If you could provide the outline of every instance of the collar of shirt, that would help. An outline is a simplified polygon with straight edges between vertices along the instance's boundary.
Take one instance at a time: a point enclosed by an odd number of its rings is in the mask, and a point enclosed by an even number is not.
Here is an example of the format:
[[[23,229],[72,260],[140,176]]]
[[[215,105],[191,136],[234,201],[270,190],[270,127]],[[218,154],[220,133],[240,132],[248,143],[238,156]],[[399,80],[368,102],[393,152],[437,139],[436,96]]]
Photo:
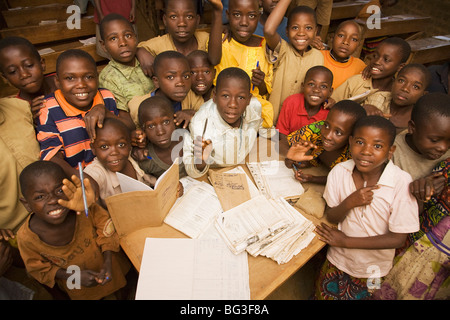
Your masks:
[[[111,66],[119,71],[126,79],[130,79],[136,68],[140,68],[140,64],[138,60],[135,57],[135,64],[133,67],[122,64],[114,60],[111,60],[110,62]]]
[[[57,101],[59,105],[67,116],[76,116],[80,115],[83,116],[89,111],[93,108],[92,107],[98,104],[105,104],[103,99],[99,91],[97,91],[97,93],[94,98],[93,102],[91,106],[88,111],[83,111],[73,106],[67,102],[60,89],[57,89],[54,94]]]
[[[381,185],[393,188],[395,187],[395,170],[394,166],[395,166],[391,160],[390,159],[377,183],[379,185]],[[355,166],[355,162],[351,159],[349,160],[342,163],[342,164],[344,168],[351,172],[353,172]]]

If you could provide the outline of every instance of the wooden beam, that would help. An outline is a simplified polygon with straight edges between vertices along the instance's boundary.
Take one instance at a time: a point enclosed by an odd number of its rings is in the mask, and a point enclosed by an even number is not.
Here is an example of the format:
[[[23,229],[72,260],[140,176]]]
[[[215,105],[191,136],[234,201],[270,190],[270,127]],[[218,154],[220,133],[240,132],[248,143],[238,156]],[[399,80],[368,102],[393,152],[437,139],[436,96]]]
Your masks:
[[[449,60],[450,58],[450,35],[445,35],[449,40],[439,39],[434,37],[419,39],[411,40],[407,42],[411,45],[412,52],[412,56],[411,63],[425,64],[439,62]]]
[[[39,6],[31,7],[14,10],[6,10],[1,12],[6,22],[8,28],[20,27],[23,26],[38,25],[41,21],[48,20],[66,21],[70,14],[66,13],[67,8],[69,4],[51,4]]]
[[[348,1],[334,2],[332,8],[330,19],[331,20],[338,20],[343,19],[356,18],[359,13],[369,1],[370,0],[362,0],[358,1]]]

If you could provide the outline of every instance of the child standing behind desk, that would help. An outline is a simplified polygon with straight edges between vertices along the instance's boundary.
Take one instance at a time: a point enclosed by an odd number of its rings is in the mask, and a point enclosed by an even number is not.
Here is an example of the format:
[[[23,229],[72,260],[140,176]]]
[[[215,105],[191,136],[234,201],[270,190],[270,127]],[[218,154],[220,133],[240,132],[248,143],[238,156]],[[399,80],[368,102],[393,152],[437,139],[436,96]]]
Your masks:
[[[227,12],[231,39],[223,41],[222,46],[222,51],[220,63],[216,67],[217,75],[226,68],[231,67],[238,67],[246,71],[252,81],[251,94],[258,99],[262,106],[262,117],[263,121],[262,126],[270,129],[273,125],[273,106],[267,99],[268,95],[272,92],[273,67],[266,58],[265,54],[266,42],[264,38],[253,34],[258,24],[260,14],[258,0],[230,0]]]
[[[349,138],[356,122],[367,115],[364,108],[354,101],[346,100],[342,100],[334,105],[325,120],[315,122],[289,134],[285,142],[289,144],[290,147],[286,155],[285,164],[289,167],[296,166],[295,177],[302,183],[311,182],[325,185],[327,180],[327,176],[316,176],[303,173],[302,168],[310,166],[319,166],[323,163],[327,168],[331,169],[337,164],[351,159],[349,147]],[[314,158],[308,162],[297,163],[301,158],[303,152],[301,145],[305,140],[311,143],[311,156]]]
[[[188,175],[194,178],[202,177],[208,170],[210,166],[222,166],[235,165],[243,162],[255,143],[258,131],[262,122],[261,113],[261,105],[258,99],[251,96],[250,89],[251,84],[249,75],[240,68],[232,67],[223,70],[218,76],[212,99],[203,104],[191,120],[190,131],[184,135],[183,160]]]
[[[154,85],[151,79],[144,74],[136,57],[137,41],[137,37],[132,25],[126,18],[119,14],[112,13],[103,18],[100,23],[101,45],[110,56],[110,61],[106,67],[101,70],[99,77],[99,86],[108,89],[113,93],[116,100],[117,108],[129,113],[128,102],[135,96],[141,96],[153,90]]]
[[[275,7],[267,19],[264,29],[264,35],[267,43],[266,54],[269,62],[273,64],[273,72],[272,92],[269,97],[269,100],[273,106],[274,114],[274,124],[276,124],[283,103],[286,98],[301,91],[301,85],[304,81],[306,72],[312,67],[318,65],[323,65],[324,61],[323,56],[319,50],[311,47],[311,44],[314,40],[317,28],[316,18],[314,10],[305,6],[300,6],[291,10],[288,17],[288,21],[287,34],[290,42],[284,41],[276,31],[278,26],[282,20],[291,1],[289,0],[281,0]]]
[[[23,195],[23,204],[31,214],[18,233],[18,241],[19,249],[27,270],[31,276],[43,284],[52,287],[56,284],[73,299],[98,300],[115,292],[126,285],[125,274],[130,270],[130,265],[127,259],[120,252],[119,240],[108,212],[94,202],[94,191],[90,186],[89,179],[85,179],[87,202],[89,208],[88,217],[84,213],[84,204],[82,199],[81,182],[76,176],[72,176],[73,183],[66,178],[66,174],[58,164],[48,161],[39,161],[31,164],[24,169],[20,176],[20,182]],[[69,278],[74,270],[68,270],[70,266],[77,266],[80,272],[79,289],[70,289],[67,283],[74,284]]]
[[[106,203],[103,201],[108,197],[122,192],[116,172],[119,172],[132,178],[151,186],[155,184],[156,178],[146,174],[140,168],[138,164],[131,156],[132,149],[130,131],[120,120],[112,118],[107,118],[104,122],[102,128],[96,128],[96,139],[90,144],[95,157],[92,163],[84,169],[84,172],[96,181],[99,188],[99,194],[102,205],[106,208]]]
[[[24,38],[20,37],[6,37],[0,41],[0,73],[10,84],[19,90],[17,97],[26,101],[30,104],[32,114],[35,121],[40,114],[40,110],[44,107],[44,97],[56,90],[55,78],[54,74],[44,75],[46,65],[44,60],[31,42]]]
[[[394,151],[395,128],[390,121],[379,116],[368,116],[361,119],[355,124],[350,141],[350,151],[353,159],[337,165],[330,171],[324,193],[327,206],[325,213],[330,223],[338,223],[338,230],[322,223],[316,230],[321,240],[329,244],[327,257],[316,283],[316,299],[341,300],[368,299],[371,295],[371,289],[379,286],[382,277],[386,276],[392,267],[396,247],[400,247],[404,244],[408,234],[419,230],[418,206],[416,201],[409,191],[409,185],[412,180],[410,175],[393,164],[390,160]]]
[[[214,87],[213,83],[216,76],[216,71],[215,66],[211,64],[205,51],[197,50],[190,53],[187,57],[190,66],[191,72],[191,89],[195,94],[203,99],[203,103],[207,101],[211,98],[212,91]]]
[[[360,43],[362,36],[361,26],[355,20],[346,20],[338,25],[333,37],[331,50],[321,50],[324,57],[324,66],[331,70],[333,74],[333,81],[332,88],[335,89],[341,85],[345,81],[352,76],[359,74],[363,71],[366,65],[361,59],[352,56],[358,47]]]
[[[196,30],[200,20],[198,7],[199,1],[193,0],[166,0],[163,17],[163,22],[167,32],[166,34],[139,43],[137,53],[137,57],[140,62],[145,74],[151,77],[152,73],[152,67],[154,58],[163,51],[177,51],[186,56],[191,52],[197,50],[207,51],[209,59],[213,65],[219,63],[221,54],[220,52],[221,44],[222,22],[221,18],[223,9],[223,6],[220,0],[211,0],[207,1],[213,6],[213,15],[210,33],[203,31]]]
[[[365,79],[362,74],[355,75],[351,77],[334,90],[331,98],[337,102],[341,100],[352,98],[361,94],[368,94],[357,100],[366,110],[369,115],[375,114],[379,115],[383,115],[382,110],[386,110],[391,100],[391,92],[395,74],[405,65],[410,55],[411,49],[410,45],[403,39],[396,37],[386,39],[379,44],[375,51],[368,67],[370,78]]]

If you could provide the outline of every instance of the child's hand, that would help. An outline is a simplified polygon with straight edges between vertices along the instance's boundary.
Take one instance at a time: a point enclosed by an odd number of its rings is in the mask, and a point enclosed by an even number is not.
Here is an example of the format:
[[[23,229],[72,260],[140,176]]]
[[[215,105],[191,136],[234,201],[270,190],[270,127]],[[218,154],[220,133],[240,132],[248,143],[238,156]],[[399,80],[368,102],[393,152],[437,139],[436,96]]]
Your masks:
[[[318,147],[310,141],[306,141],[302,140],[301,142],[294,143],[289,149],[287,153],[286,158],[287,158],[296,162],[308,161],[313,160],[314,157],[310,155],[306,155],[307,152],[312,149],[316,149]]]
[[[181,110],[177,112],[176,112],[174,116],[174,121],[176,126],[180,126],[184,121],[182,128],[185,129],[187,128],[191,120],[195,113],[195,111],[193,110]]]
[[[93,287],[99,284],[97,280],[100,276],[100,273],[92,271],[93,270],[81,270],[80,275],[80,282],[82,286],[87,287]]]
[[[445,178],[442,171],[440,172],[433,173],[423,178],[418,179],[414,181],[410,184],[410,192],[415,196],[417,200],[422,201],[426,201],[430,200],[431,196],[441,193],[445,185]]]
[[[261,95],[265,95],[267,92],[267,88],[265,82],[264,83],[265,74],[262,70],[261,72],[260,66],[258,66],[254,69],[252,69],[252,77],[251,79],[252,85],[258,87],[259,93]]]
[[[99,284],[104,285],[112,280],[112,251],[106,251],[103,253],[104,259],[103,267],[100,271],[95,278],[96,282]]]
[[[87,113],[83,119],[85,123],[86,129],[90,138],[91,138],[91,142],[94,142],[96,135],[95,130],[97,125],[100,129],[101,128],[103,127],[103,123],[106,116],[106,112],[108,112],[103,104],[100,104],[93,106],[89,112]]]
[[[180,181],[177,189],[177,197],[181,197],[182,196],[184,192],[184,188],[182,183]]]
[[[329,226],[324,223],[321,223],[321,225],[317,225],[315,230],[316,232],[319,236],[319,240],[323,241],[329,245],[337,247],[345,247],[345,241],[347,237],[343,232],[335,228]]]
[[[41,113],[41,111],[40,111],[44,106],[44,95],[37,97],[31,101],[30,105],[33,118],[34,119],[36,120],[39,116]]]
[[[142,162],[143,161],[148,160],[148,150],[145,148],[133,147],[131,153],[132,158],[138,162]]]
[[[347,197],[346,201],[348,201],[349,207],[353,208],[361,206],[369,205],[372,202],[373,198],[373,190],[378,189],[379,189],[379,185],[374,185],[372,186],[362,187]]]
[[[136,57],[138,60],[145,75],[149,77],[150,79],[153,75],[153,68],[152,68],[154,60],[155,59],[152,54],[142,47],[138,47],[136,53]]]
[[[201,163],[206,162],[209,158],[211,154],[212,150],[212,141],[208,139],[209,140],[204,140],[201,136],[197,136],[197,137],[194,141],[194,163],[199,163],[199,162],[195,160],[197,159],[201,160]]]
[[[13,262],[13,258],[12,253],[10,247],[6,242],[0,241],[0,276],[1,278],[5,272],[10,268]]]
[[[336,102],[333,98],[329,97],[323,104],[323,108],[326,109],[331,109],[336,103]]]
[[[208,0],[208,1],[211,5],[214,10],[217,10],[222,12],[223,8],[223,5],[221,0]]]
[[[3,240],[7,241],[11,238],[15,238],[13,231],[9,229],[0,229],[0,241]]]
[[[366,80],[370,78],[371,76],[371,71],[372,67],[368,65],[368,66],[365,67],[361,73],[363,79]]]
[[[319,50],[325,50],[326,48],[321,38],[321,37],[316,35],[312,42],[311,41],[311,46]]]
[[[131,144],[133,147],[144,148],[145,148],[146,144],[146,136],[143,130],[141,129],[137,129],[131,132]]]
[[[302,183],[313,182],[315,176],[314,176],[310,174],[306,174],[301,170],[296,170],[294,174],[296,180],[297,180]]]
[[[63,181],[63,185],[62,189],[68,200],[58,199],[58,203],[63,206],[77,212],[77,214],[84,212],[84,204],[82,192],[82,187],[81,180],[75,175],[71,176],[72,181],[65,179]],[[87,203],[88,207],[95,202],[95,192],[91,185],[89,178],[85,178],[84,181]]]

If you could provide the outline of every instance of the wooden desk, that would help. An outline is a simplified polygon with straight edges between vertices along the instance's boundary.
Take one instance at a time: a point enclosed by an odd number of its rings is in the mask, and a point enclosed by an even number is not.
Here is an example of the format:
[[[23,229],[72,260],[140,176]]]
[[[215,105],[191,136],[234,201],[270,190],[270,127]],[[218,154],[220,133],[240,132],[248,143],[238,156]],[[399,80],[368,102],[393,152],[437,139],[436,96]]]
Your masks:
[[[368,0],[361,0],[357,1],[347,1],[333,2],[330,20],[350,19],[355,18],[364,7],[366,5],[371,1]]]
[[[426,29],[426,28],[431,22],[431,18],[422,16],[410,15],[405,14],[403,15],[396,15],[382,18],[381,23],[381,29],[368,29],[366,25],[366,19],[355,19],[364,29],[364,38],[372,38],[384,36],[390,36],[408,34],[420,32]]]
[[[445,61],[450,59],[450,40],[444,40],[431,37],[427,38],[412,40],[407,41],[411,45],[412,54],[411,63],[425,64],[429,63]],[[445,36],[450,39],[450,34]]]
[[[325,243],[319,240],[316,236],[307,248],[303,249],[298,255],[293,257],[288,263],[279,265],[274,261],[268,258],[260,256],[256,257],[248,255],[249,271],[250,292],[252,300],[261,300],[266,298],[275,290],[294,274],[318,252],[325,246]],[[132,238],[121,238],[121,244],[127,254],[130,258],[137,271],[139,271],[146,237],[173,238],[186,238],[186,236],[177,230],[168,225],[164,224],[159,227],[146,228],[134,233]],[[259,137],[258,142],[250,153],[249,158],[255,157],[260,161],[282,159],[275,153],[274,144],[268,140]],[[323,174],[327,172],[324,168],[309,168],[304,170],[314,174]],[[305,189],[312,188],[318,191],[323,191],[324,186],[309,184],[304,184]],[[304,214],[305,217],[317,224],[325,220],[324,218],[320,219]],[[246,166],[243,165],[244,170],[251,176]],[[200,180],[206,181],[206,177],[202,177]]]

